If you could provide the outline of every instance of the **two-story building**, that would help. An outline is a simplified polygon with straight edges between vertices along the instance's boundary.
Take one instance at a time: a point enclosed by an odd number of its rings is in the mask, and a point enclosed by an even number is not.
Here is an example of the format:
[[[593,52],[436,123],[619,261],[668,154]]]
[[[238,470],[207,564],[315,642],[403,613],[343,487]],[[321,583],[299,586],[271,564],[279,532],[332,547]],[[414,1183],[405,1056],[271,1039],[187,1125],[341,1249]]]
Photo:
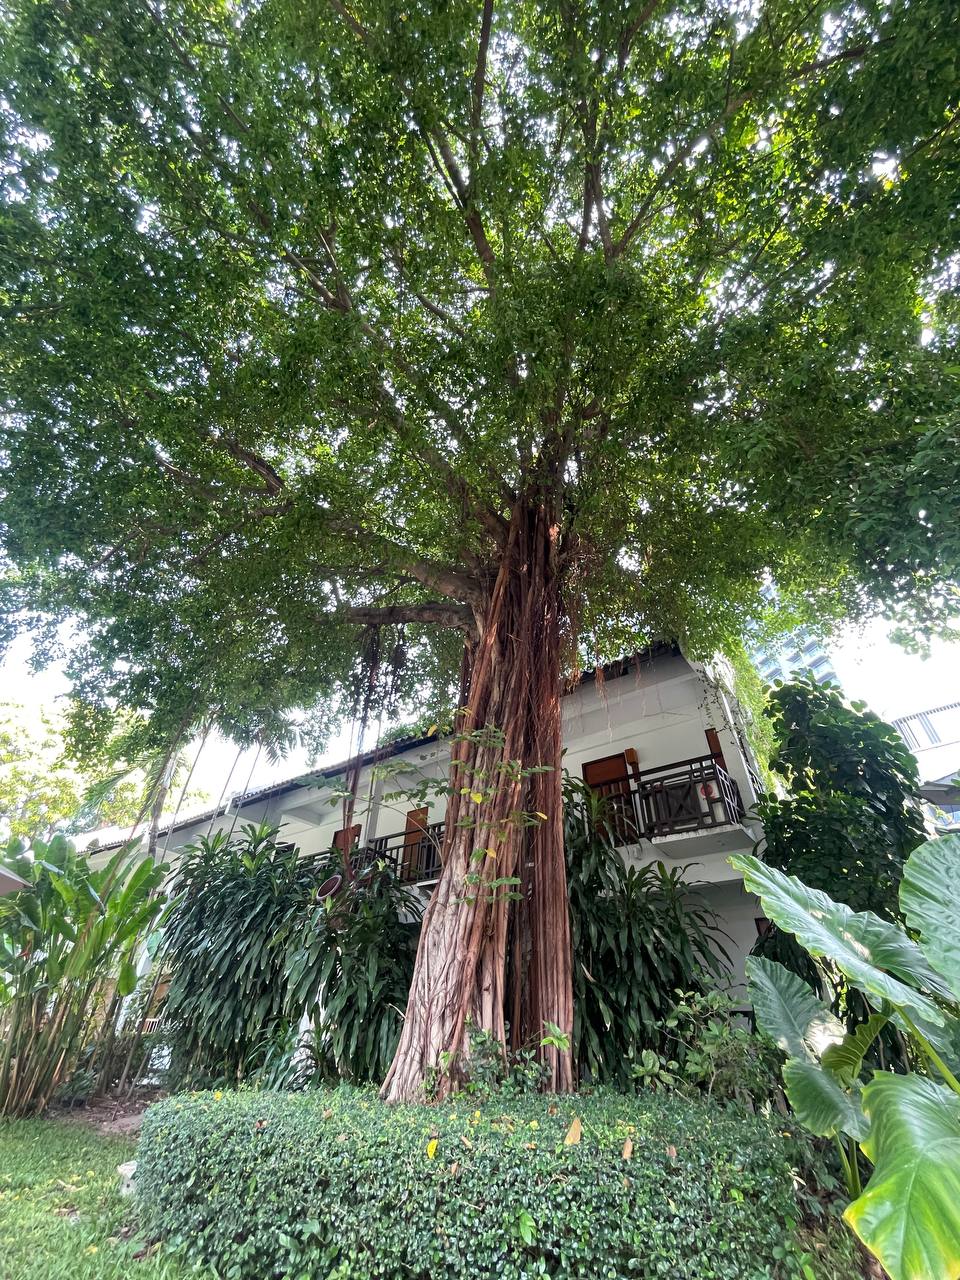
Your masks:
[[[737,979],[762,922],[759,906],[726,862],[731,853],[752,851],[761,829],[749,816],[756,795],[757,781],[737,700],[722,664],[709,665],[687,660],[675,646],[659,645],[634,658],[586,675],[562,700],[565,769],[608,799],[608,822],[627,859],[639,863],[661,860],[670,867],[681,867],[715,912]],[[378,857],[392,864],[402,878],[428,892],[439,872],[445,797],[411,800],[402,795],[425,781],[442,782],[448,773],[449,745],[443,738],[432,736],[402,742],[291,780],[236,796],[222,809],[178,823],[169,834],[166,857],[175,862],[177,849],[210,832],[263,821],[281,827],[281,836],[307,854],[350,845],[356,858]],[[352,820],[347,830],[340,799],[353,772],[357,774]]]

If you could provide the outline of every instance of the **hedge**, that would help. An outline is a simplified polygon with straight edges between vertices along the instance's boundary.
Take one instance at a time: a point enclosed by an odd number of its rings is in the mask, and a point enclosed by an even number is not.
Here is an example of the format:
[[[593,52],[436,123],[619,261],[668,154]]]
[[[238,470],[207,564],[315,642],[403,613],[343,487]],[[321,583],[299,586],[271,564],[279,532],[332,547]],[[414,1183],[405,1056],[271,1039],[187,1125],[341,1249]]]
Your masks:
[[[369,1091],[341,1089],[311,1094],[213,1093],[174,1096],[148,1110],[141,1135],[137,1180],[141,1223],[151,1236],[185,1248],[189,1257],[211,1263],[225,1279],[281,1277],[315,1280],[362,1280],[371,1277],[437,1280],[442,1277],[670,1277],[674,1280],[757,1280],[781,1275],[782,1259],[791,1254],[796,1210],[787,1144],[770,1122],[713,1104],[649,1095],[638,1098],[605,1094],[548,1099],[536,1095],[475,1106],[466,1096],[440,1107],[386,1107]]]

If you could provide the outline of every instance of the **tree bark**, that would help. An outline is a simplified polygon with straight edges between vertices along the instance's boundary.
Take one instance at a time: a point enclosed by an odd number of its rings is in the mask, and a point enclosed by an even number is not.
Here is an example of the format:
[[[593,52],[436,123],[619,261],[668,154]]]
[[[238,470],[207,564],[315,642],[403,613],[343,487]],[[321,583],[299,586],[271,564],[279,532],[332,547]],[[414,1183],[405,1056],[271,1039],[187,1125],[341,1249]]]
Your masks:
[[[494,586],[482,609],[479,638],[466,656],[466,696],[452,744],[450,783],[440,877],[425,914],[401,1039],[381,1093],[390,1102],[440,1099],[456,1089],[466,1071],[471,1032],[486,1031],[506,1049],[506,962],[508,938],[521,933],[524,1035],[537,1046],[546,1068],[546,1087],[552,1091],[572,1090],[574,1082],[571,1051],[573,1008],[569,920],[562,836],[560,702],[560,610],[556,519],[547,504],[530,500],[518,502]],[[540,1044],[547,1022],[556,1025],[567,1038],[567,1047]],[[524,895],[511,928],[511,908],[520,887]]]

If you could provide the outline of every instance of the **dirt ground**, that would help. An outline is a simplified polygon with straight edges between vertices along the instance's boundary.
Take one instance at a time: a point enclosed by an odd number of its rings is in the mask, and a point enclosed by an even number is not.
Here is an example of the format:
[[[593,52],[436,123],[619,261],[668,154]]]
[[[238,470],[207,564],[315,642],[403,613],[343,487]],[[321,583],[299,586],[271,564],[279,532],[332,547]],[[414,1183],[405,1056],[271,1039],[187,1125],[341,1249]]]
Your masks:
[[[135,1137],[139,1133],[144,1111],[161,1095],[137,1096],[118,1102],[114,1099],[106,1098],[92,1100],[81,1106],[50,1109],[49,1115],[85,1125],[103,1134]]]

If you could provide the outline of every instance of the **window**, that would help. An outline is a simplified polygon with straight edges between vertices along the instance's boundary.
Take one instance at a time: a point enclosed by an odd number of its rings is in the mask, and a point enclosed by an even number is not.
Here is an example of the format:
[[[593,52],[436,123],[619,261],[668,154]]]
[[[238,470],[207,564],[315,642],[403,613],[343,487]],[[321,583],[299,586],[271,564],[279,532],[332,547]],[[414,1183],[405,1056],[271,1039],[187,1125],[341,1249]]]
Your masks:
[[[637,841],[637,833],[630,787],[631,771],[626,753],[621,752],[583,764],[583,778],[588,787],[605,802],[607,827],[616,844],[628,844]]]
[[[359,843],[361,829],[361,825],[357,824],[348,828],[344,828],[337,831],[333,838],[333,847],[341,852],[345,852],[356,847]]]

